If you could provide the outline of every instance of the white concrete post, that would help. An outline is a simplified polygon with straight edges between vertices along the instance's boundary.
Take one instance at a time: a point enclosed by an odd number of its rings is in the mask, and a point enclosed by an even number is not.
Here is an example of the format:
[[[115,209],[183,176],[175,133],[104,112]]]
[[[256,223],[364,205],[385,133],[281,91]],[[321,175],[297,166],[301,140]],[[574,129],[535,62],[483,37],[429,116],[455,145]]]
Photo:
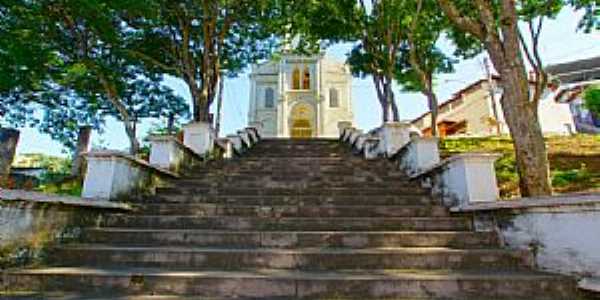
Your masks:
[[[494,154],[478,154],[473,153],[469,154],[464,154],[456,155],[448,159],[448,163],[442,175],[445,192],[444,194],[458,201],[457,205],[467,205],[472,203],[497,201],[499,197],[499,193],[494,166],[494,162],[502,155]]]
[[[248,132],[244,131],[245,130],[241,130],[237,132],[239,137],[241,138],[243,142],[248,148],[252,147],[253,144]]]
[[[367,136],[364,143],[363,148],[364,155],[365,159],[369,160],[376,159],[378,156],[379,152],[377,148],[378,143],[380,143],[380,139],[375,137],[369,136]]]
[[[83,185],[82,198],[89,198],[107,200],[116,199],[127,194],[139,184],[141,173],[130,167],[131,163],[124,157],[125,154],[115,151],[104,151],[100,152],[92,152],[87,155],[87,170]]]
[[[338,122],[338,132],[340,137],[342,137],[346,129],[352,127],[352,123],[347,121],[340,121],[342,122]]]
[[[348,128],[344,129],[344,130],[341,137],[341,141],[345,143],[347,143],[349,138],[351,134],[355,129],[351,127],[352,128]]]
[[[358,137],[360,137],[363,133],[363,131],[362,130],[354,129],[350,134],[349,138],[349,142],[352,146],[357,141]]]
[[[256,132],[253,128],[245,128],[244,130],[248,135],[253,145],[259,141],[259,138]]]
[[[183,127],[184,135],[184,145],[188,147],[198,154],[202,156],[209,154],[213,151],[214,147],[215,136],[214,132],[210,123],[202,122],[195,122],[187,125]]]
[[[413,137],[407,147],[408,147],[405,154],[401,159],[401,168],[405,170],[410,175],[418,174],[431,168],[440,163],[440,159],[438,143],[438,138],[429,138]]]
[[[224,149],[223,158],[228,159],[230,159],[234,157],[234,150],[232,141],[228,138],[225,138],[217,140],[217,143],[220,144],[223,149]]]
[[[413,126],[409,123],[403,122],[389,122],[391,123],[386,123],[381,127],[380,132],[381,137],[382,141],[380,144],[382,153],[388,157],[391,157],[410,141],[411,127]]]
[[[139,193],[151,193],[156,185],[160,183],[162,177],[175,178],[179,178],[176,174],[172,172],[154,167],[146,162],[119,151],[99,151],[86,154],[87,163],[87,170],[83,186],[82,197],[86,198],[106,200],[114,200],[123,197],[131,197],[135,196]]]
[[[263,122],[259,121],[249,122],[249,127],[256,129],[258,135],[261,136],[263,135]]]
[[[153,135],[148,138],[151,146],[150,156],[149,163],[154,166],[165,169],[176,170],[181,163],[185,159],[184,154],[179,145],[179,141],[175,137],[171,136],[165,136]]]
[[[241,154],[243,151],[243,142],[241,137],[237,135],[228,135],[227,138],[231,143],[233,148],[237,153]]]
[[[360,152],[364,151],[366,146],[366,141],[371,137],[367,134],[360,134],[356,139],[354,143],[354,149]]]

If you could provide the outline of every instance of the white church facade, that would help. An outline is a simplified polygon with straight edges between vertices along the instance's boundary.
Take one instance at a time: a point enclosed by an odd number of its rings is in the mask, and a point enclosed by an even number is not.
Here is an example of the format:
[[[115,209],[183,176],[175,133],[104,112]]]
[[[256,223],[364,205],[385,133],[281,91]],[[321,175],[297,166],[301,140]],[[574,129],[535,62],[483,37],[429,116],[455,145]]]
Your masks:
[[[250,75],[250,100],[248,118],[250,125],[260,125],[263,136],[285,138],[338,137],[340,124],[353,124],[353,115],[351,93],[352,77],[349,68],[346,64],[330,60],[322,54],[311,56],[302,56],[287,54],[278,59],[252,66],[252,71]]]

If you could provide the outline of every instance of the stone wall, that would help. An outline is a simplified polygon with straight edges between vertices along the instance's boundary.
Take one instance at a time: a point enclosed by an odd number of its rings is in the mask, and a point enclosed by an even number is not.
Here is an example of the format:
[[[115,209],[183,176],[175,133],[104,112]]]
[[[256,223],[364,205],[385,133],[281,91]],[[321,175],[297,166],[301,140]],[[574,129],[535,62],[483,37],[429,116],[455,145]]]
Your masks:
[[[480,219],[487,220],[490,215],[494,221],[496,229],[507,247],[515,249],[533,249],[537,266],[543,270],[582,277],[600,277],[600,194],[589,194],[587,195],[567,195],[543,198],[523,199],[512,201],[501,201],[496,203],[476,204],[468,207],[452,209],[456,212],[461,211],[475,214],[476,220],[478,216],[489,216]]]
[[[7,200],[0,196],[0,269],[43,264],[49,249],[54,244],[75,241],[79,238],[83,227],[97,224],[101,219],[103,214],[109,211],[109,209],[100,207],[73,205],[55,202]]]

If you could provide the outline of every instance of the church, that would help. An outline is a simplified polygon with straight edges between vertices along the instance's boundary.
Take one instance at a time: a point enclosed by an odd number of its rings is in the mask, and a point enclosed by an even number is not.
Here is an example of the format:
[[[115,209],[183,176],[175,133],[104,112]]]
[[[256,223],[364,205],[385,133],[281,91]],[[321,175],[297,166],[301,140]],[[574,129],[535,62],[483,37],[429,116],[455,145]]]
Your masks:
[[[322,54],[311,56],[303,56],[291,54],[285,54],[277,59],[253,66],[250,76],[250,98],[248,118],[250,124],[261,124],[263,137],[297,138],[338,137],[340,124],[353,125],[353,115],[351,93],[352,76],[347,65],[327,58]]]

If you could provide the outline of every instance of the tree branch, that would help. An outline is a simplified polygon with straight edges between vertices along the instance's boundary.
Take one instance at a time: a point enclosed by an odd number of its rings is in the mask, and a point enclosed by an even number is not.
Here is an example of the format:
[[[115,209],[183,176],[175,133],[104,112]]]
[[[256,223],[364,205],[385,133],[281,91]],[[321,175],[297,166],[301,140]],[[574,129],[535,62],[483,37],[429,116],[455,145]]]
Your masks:
[[[480,26],[477,21],[467,16],[462,16],[459,10],[451,0],[437,0],[444,12],[451,21],[460,29],[469,33],[481,40],[485,40],[485,34]]]

